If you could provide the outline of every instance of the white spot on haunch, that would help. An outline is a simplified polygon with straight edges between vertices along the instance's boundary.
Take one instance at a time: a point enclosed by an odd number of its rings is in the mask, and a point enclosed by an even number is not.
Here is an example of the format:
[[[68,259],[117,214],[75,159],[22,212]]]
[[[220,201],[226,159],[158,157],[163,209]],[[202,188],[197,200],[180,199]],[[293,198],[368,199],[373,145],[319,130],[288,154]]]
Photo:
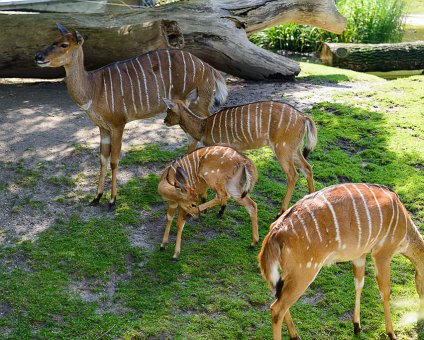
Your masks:
[[[306,268],[310,268],[311,266],[311,262],[307,262],[306,267]]]
[[[204,172],[204,176],[206,176],[208,173],[209,172]]]

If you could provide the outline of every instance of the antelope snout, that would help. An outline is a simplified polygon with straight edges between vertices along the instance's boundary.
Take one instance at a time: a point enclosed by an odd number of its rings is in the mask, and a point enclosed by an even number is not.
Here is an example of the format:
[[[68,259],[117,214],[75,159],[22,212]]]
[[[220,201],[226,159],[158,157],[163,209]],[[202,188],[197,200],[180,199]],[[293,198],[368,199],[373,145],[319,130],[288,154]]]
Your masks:
[[[45,65],[49,63],[49,61],[46,61],[43,53],[41,52],[40,52],[36,54],[34,58],[34,62],[39,66],[47,66]]]

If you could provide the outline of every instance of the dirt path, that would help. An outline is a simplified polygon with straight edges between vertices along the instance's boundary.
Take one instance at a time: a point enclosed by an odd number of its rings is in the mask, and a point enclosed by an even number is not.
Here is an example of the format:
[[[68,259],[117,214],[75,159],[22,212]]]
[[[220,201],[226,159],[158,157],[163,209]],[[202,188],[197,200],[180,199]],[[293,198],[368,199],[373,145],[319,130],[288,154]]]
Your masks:
[[[95,195],[99,158],[98,153],[99,135],[98,130],[84,113],[70,100],[64,82],[16,83],[8,84],[3,81],[0,85],[0,224],[0,245],[13,244],[21,240],[33,239],[37,234],[50,227],[56,219],[76,214],[86,218],[106,215],[105,207],[99,208],[87,207],[86,200]],[[304,110],[321,101],[328,100],[335,91],[355,91],[368,85],[363,83],[349,82],[336,84],[311,82],[299,79],[293,82],[281,83],[260,83],[229,80],[230,95],[226,105],[266,99],[273,99],[286,101]],[[121,158],[133,146],[149,143],[165,142],[172,149],[186,144],[186,136],[178,127],[168,128],[163,124],[163,115],[156,118],[128,123],[125,133]],[[124,183],[134,176],[144,176],[153,170],[149,167],[121,166],[118,177],[119,183]],[[129,236],[135,243],[144,241],[141,234]],[[66,184],[70,177],[75,182],[70,186]]]

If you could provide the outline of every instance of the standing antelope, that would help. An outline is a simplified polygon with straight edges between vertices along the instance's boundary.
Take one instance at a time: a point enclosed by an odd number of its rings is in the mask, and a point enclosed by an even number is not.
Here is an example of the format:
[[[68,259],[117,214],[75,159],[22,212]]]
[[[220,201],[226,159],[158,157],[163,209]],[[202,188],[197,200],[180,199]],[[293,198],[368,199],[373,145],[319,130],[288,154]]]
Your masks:
[[[227,95],[225,81],[218,71],[191,54],[181,50],[166,49],[154,51],[123,61],[113,63],[96,70],[87,72],[84,67],[83,46],[83,37],[76,31],[70,32],[60,24],[56,24],[61,34],[49,47],[35,56],[35,61],[38,66],[45,67],[57,67],[64,66],[66,73],[66,81],[69,93],[72,99],[87,113],[90,118],[100,129],[100,169],[97,196],[90,204],[97,206],[104,191],[106,171],[109,158],[112,174],[111,197],[109,203],[109,211],[115,208],[117,188],[116,182],[118,165],[122,142],[122,137],[125,124],[133,120],[151,117],[167,110],[162,100],[163,97],[184,98],[193,88],[199,88],[201,97],[196,106],[206,114],[214,98],[216,105],[224,102]]]
[[[322,267],[338,261],[352,261],[355,286],[355,304],[353,318],[355,334],[360,333],[360,298],[364,282],[365,264],[366,254],[371,253],[376,269],[376,276],[384,307],[386,331],[390,339],[395,339],[389,307],[390,285],[390,259],[398,252],[410,259],[416,270],[415,282],[420,300],[420,315],[424,318],[424,242],[420,234],[397,195],[387,187],[368,184],[342,184],[329,187],[304,197],[276,221],[271,226],[269,233],[265,238],[258,259],[263,277],[275,291],[276,300],[271,306],[271,314],[274,339],[281,339],[281,324],[285,319],[291,339],[298,338],[289,310],[312,282]]]
[[[314,121],[291,106],[280,102],[268,101],[257,102],[226,108],[221,110],[215,114],[206,118],[199,116],[189,109],[189,105],[194,103],[199,99],[197,88],[189,93],[185,101],[164,99],[168,108],[167,115],[164,121],[166,125],[170,126],[179,124],[184,131],[196,140],[201,142],[205,145],[224,143],[231,145],[241,151],[260,148],[267,145],[271,147],[288,179],[287,191],[280,210],[280,215],[287,209],[298,177],[295,165],[299,167],[303,174],[307,177],[309,193],[314,192],[314,185],[312,168],[305,158],[316,145],[317,141],[317,131]],[[301,150],[305,134],[307,138],[306,146],[302,154]],[[204,113],[199,110],[200,114]]]
[[[158,186],[159,193],[168,202],[167,221],[161,247],[163,251],[168,239],[171,223],[178,207],[177,234],[176,244],[173,259],[176,260],[179,256],[181,244],[181,236],[187,214],[197,216],[200,212],[219,204],[221,205],[220,216],[222,213],[230,196],[249,211],[252,227],[252,246],[256,246],[259,239],[258,232],[257,205],[248,194],[254,187],[257,177],[257,171],[252,161],[232,148],[224,146],[212,146],[198,149],[173,162],[165,169]],[[198,193],[205,193],[209,187],[217,194],[215,198],[198,206]]]

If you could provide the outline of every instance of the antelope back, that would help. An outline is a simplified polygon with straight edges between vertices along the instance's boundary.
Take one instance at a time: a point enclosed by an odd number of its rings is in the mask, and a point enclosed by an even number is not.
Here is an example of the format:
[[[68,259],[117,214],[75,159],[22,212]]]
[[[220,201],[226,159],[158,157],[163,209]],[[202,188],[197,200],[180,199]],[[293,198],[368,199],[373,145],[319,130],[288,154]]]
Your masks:
[[[333,262],[355,259],[372,250],[377,251],[384,247],[391,253],[398,249],[403,249],[408,244],[408,232],[416,230],[405,208],[396,194],[387,187],[368,184],[341,184],[326,188],[318,192],[306,196],[288,210],[275,222],[270,231],[290,252],[290,256],[302,266],[317,268]]]

